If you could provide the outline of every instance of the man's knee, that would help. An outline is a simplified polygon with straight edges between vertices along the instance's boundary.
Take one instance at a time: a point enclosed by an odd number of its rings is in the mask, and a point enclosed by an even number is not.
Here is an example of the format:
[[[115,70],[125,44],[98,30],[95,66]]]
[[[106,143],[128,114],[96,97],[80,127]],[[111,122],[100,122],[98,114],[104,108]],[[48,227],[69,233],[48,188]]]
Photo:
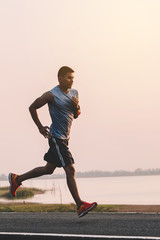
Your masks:
[[[74,176],[75,174],[75,169],[73,165],[68,165],[64,167],[64,169],[67,175],[71,175]]]

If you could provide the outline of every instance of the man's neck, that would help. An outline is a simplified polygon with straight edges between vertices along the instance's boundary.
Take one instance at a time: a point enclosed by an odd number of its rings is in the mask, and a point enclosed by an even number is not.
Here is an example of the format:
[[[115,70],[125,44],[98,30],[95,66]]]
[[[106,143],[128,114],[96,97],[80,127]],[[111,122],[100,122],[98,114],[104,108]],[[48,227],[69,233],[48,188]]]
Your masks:
[[[63,86],[59,85],[58,86],[61,90],[62,91],[65,93],[68,93],[69,91],[68,87],[67,89],[62,87]]]

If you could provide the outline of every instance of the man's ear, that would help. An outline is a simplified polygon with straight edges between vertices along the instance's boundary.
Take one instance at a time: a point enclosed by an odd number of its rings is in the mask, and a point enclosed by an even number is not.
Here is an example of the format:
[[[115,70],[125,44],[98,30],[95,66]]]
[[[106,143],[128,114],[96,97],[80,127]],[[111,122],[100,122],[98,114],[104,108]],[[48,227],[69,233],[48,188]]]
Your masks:
[[[58,80],[60,84],[62,81],[62,77],[59,77]]]

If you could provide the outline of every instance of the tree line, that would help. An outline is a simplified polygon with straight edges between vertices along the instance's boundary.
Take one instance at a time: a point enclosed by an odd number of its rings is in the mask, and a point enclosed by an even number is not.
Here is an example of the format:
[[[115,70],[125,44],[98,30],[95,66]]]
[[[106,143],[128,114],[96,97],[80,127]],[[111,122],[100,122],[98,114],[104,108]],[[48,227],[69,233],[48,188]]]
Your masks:
[[[110,171],[104,171],[96,170],[81,172],[77,172],[76,175],[77,178],[81,178],[104,177],[112,177],[129,176],[143,176],[156,175],[160,175],[160,168],[152,169],[144,169],[138,168],[133,171],[120,170]],[[64,173],[62,174],[55,174],[48,176],[44,176],[40,178],[50,179],[65,178],[65,174]],[[4,174],[0,174],[0,180],[8,180],[8,177]]]

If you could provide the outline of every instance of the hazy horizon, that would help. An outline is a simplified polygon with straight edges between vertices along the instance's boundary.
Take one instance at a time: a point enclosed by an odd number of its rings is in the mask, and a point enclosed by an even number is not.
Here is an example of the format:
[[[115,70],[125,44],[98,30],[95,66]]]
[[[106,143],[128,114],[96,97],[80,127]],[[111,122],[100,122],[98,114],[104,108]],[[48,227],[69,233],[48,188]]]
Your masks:
[[[45,164],[43,157],[48,148],[47,140],[40,135],[29,114],[28,107],[35,99],[58,84],[57,77],[57,72],[61,66],[67,65],[75,69],[75,79],[73,87],[79,91],[82,115],[73,122],[69,145],[75,160],[75,167],[77,171],[102,170],[106,171],[156,168],[160,168],[160,152],[159,147],[160,125],[160,72],[159,68],[160,56],[160,0],[111,0],[31,0],[0,1],[0,20],[1,31],[0,58],[1,116],[0,120],[1,126],[1,133],[0,137],[1,147],[0,157],[2,162],[1,167],[1,173],[14,172],[20,174],[33,168]],[[42,109],[38,110],[39,117],[43,124],[50,126],[51,122],[47,105]]]

